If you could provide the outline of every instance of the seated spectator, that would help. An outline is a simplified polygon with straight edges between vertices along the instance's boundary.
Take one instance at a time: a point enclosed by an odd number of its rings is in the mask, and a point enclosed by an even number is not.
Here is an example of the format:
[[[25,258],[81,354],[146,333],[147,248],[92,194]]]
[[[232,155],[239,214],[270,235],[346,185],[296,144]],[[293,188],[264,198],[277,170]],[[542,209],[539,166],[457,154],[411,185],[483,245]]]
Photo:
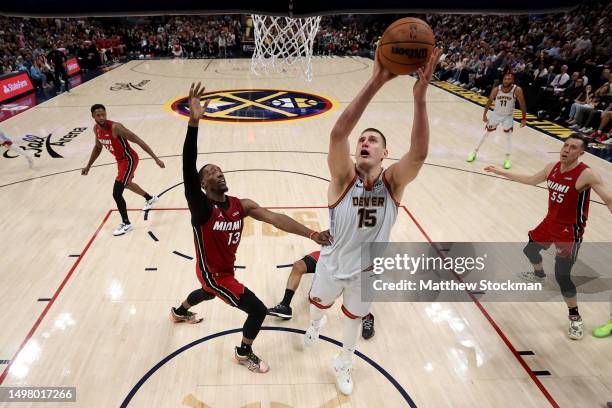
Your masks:
[[[606,144],[612,144],[612,139],[610,136],[610,130],[612,123],[612,111],[609,106],[607,111],[602,112],[600,122],[598,127],[596,131],[589,135],[588,138],[592,139],[599,142]]]
[[[29,73],[35,88],[44,89],[48,87],[46,75],[42,73],[40,65],[40,60],[36,60],[30,69]]]
[[[567,73],[568,67],[567,65],[562,65],[560,72],[553,80],[550,85],[554,93],[560,93],[569,85],[570,77]]]
[[[591,108],[593,107],[592,102],[593,96],[592,89],[592,85],[587,85],[584,89],[576,98],[571,106],[568,118],[568,124],[571,125],[577,124],[575,118],[577,113],[584,108],[590,107]]]

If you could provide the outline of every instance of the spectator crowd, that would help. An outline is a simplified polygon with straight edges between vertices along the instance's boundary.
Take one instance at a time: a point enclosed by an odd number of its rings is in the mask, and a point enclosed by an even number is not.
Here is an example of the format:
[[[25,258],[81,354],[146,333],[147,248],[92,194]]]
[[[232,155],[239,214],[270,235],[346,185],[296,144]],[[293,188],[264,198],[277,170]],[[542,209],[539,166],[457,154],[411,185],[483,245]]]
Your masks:
[[[437,78],[485,95],[498,83],[504,72],[512,71],[525,93],[529,111],[541,117],[560,122],[605,141],[611,122],[608,113],[611,109],[612,79],[610,73],[612,38],[609,34],[612,17],[612,2],[589,0],[570,13],[538,15],[464,15],[436,14],[418,16],[433,28],[438,44],[444,51],[436,72]],[[38,88],[46,88],[52,81],[56,87],[67,82],[62,68],[66,56],[76,56],[82,69],[91,69],[120,60],[156,57],[187,58],[234,57],[243,56],[242,43],[252,37],[248,16],[178,16],[54,19],[0,17],[0,66],[3,72],[26,71]],[[323,16],[313,51],[317,55],[359,55],[371,57],[385,28],[400,16],[380,15]]]

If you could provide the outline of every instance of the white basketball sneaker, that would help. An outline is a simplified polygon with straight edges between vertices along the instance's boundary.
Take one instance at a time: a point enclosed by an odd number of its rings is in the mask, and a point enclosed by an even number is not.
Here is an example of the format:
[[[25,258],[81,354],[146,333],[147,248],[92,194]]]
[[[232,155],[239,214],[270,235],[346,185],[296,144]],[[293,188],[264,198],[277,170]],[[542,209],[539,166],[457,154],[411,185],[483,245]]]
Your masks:
[[[316,342],[319,337],[320,331],[325,325],[327,321],[327,317],[325,314],[318,322],[312,321],[304,336],[304,347],[311,347]]]
[[[153,196],[150,200],[146,201],[146,202],[143,208],[143,211],[146,211],[151,209],[159,199],[159,197],[157,196]]]
[[[542,276],[537,276],[533,270],[529,270],[527,271],[519,272],[518,277],[521,279],[528,282],[537,283],[544,283],[546,279],[546,275]]]
[[[583,336],[583,322],[581,317],[580,316],[576,317],[570,316],[570,319],[568,331],[568,336],[570,339],[577,340],[581,339]]]
[[[345,395],[350,395],[353,391],[352,368],[352,361],[344,361],[339,354],[333,358],[332,363],[333,368],[335,372],[336,378],[336,384],[338,389],[341,393]]]
[[[113,231],[113,235],[116,236],[118,236],[123,235],[132,230],[133,228],[132,224],[128,224],[122,223]]]

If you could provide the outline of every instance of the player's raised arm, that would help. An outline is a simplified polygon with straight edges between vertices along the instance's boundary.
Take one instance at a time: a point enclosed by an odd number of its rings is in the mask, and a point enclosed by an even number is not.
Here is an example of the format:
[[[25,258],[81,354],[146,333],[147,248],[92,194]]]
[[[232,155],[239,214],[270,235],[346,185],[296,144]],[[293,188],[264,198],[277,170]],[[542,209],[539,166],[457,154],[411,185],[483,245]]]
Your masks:
[[[385,69],[379,61],[377,52],[372,76],[358,94],[341,114],[333,128],[330,135],[330,144],[328,158],[328,165],[330,170],[332,181],[332,187],[338,190],[338,195],[355,175],[354,165],[350,157],[349,136],[362,115],[365,109],[374,96],[385,83],[396,76]]]
[[[581,178],[584,177],[584,181],[585,185],[589,186],[599,195],[606,205],[612,214],[612,193],[606,184],[603,180],[600,175],[593,170],[589,168],[582,173]]]
[[[246,214],[257,220],[273,225],[277,228],[286,232],[305,237],[313,240],[320,245],[330,245],[331,241],[331,236],[328,231],[318,232],[310,229],[284,214],[276,213],[259,206],[257,203],[249,199],[242,199],[241,203]]]
[[[146,142],[139,137],[120,123],[115,122],[113,125],[113,134],[125,138],[125,139],[138,145],[154,159],[156,163],[159,167],[164,168],[165,164],[159,159]]]
[[[183,148],[183,175],[185,194],[190,209],[192,214],[198,214],[204,216],[210,212],[210,206],[208,200],[201,187],[201,183],[196,164],[198,151],[197,143],[198,129],[200,119],[205,111],[208,101],[203,107],[199,101],[204,92],[205,88],[198,83],[197,86],[192,82],[189,93],[189,104],[190,116],[187,131]]]
[[[513,181],[515,181],[524,184],[532,185],[536,185],[540,183],[545,181],[556,163],[549,163],[545,168],[536,173],[532,175],[525,175],[513,173],[508,171],[502,170],[494,166],[487,166],[484,170],[501,176]]]
[[[411,136],[411,141],[409,151],[397,162],[390,166],[386,173],[386,176],[396,197],[401,198],[405,186],[415,178],[423,165],[428,154],[429,136],[429,130],[428,117],[426,107],[426,94],[429,82],[430,81],[441,54],[441,49],[435,47],[425,68],[419,68],[418,73],[419,79],[415,84],[413,89],[414,99],[414,115]]]
[[[81,170],[81,174],[83,175],[87,175],[91,167],[95,161],[99,156],[102,150],[102,145],[96,136],[95,140],[95,144],[93,148],[88,162],[86,166]]]

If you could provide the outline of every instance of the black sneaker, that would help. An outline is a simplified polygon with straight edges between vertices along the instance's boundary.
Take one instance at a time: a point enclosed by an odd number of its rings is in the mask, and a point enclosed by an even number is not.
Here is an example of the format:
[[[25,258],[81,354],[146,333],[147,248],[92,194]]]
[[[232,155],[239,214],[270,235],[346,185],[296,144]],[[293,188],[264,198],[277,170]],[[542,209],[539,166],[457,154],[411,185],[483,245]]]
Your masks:
[[[292,318],[292,310],[290,306],[286,306],[282,304],[279,303],[279,304],[269,309],[268,310],[267,314],[270,315],[274,316],[279,317],[285,320],[288,320]]]
[[[374,326],[374,317],[371,313],[366,316],[362,318],[362,337],[367,340],[373,337],[375,333]]]

